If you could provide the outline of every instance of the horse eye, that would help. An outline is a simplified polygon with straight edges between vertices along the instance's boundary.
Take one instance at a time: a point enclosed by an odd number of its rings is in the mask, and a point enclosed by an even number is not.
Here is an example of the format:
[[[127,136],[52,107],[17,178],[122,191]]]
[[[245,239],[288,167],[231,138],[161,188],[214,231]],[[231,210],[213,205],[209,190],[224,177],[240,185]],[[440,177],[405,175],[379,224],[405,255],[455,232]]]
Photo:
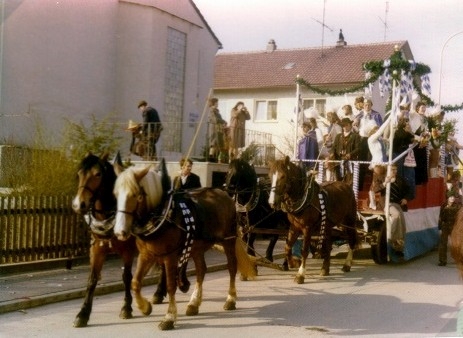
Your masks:
[[[99,177],[98,178],[102,176],[102,173],[101,172],[97,172],[95,175],[95,177]]]

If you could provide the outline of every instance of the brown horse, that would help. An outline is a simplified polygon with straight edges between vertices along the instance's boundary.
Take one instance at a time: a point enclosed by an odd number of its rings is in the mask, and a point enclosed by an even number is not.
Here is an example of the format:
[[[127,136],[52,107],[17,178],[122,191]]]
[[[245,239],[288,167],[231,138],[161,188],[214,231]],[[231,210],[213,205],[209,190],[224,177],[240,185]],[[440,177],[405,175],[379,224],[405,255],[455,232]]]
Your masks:
[[[236,306],[236,289],[235,282],[237,269],[251,277],[254,273],[253,266],[242,245],[237,239],[236,213],[234,201],[222,189],[202,188],[169,194],[171,183],[163,159],[160,173],[150,170],[150,167],[140,168],[130,168],[118,174],[114,191],[117,198],[117,207],[115,233],[120,240],[130,240],[132,233],[136,234],[136,241],[139,252],[136,271],[132,281],[132,288],[138,307],[144,315],[149,315],[152,309],[151,305],[141,294],[142,280],[154,263],[164,264],[166,273],[167,290],[169,297],[169,305],[164,320],[158,325],[161,330],[172,330],[177,317],[177,308],[175,299],[178,271],[191,257],[194,261],[196,269],[196,283],[186,311],[186,315],[197,315],[202,301],[202,285],[207,268],[204,253],[217,243],[222,245],[227,258],[227,262],[230,278],[227,300],[224,306],[224,310],[234,310]]]
[[[94,292],[98,281],[101,277],[101,273],[106,256],[111,253],[116,253],[121,256],[124,268],[122,277],[125,287],[125,293],[124,302],[119,315],[122,319],[132,318],[132,296],[130,290],[130,284],[132,277],[132,265],[137,252],[135,238],[127,241],[119,241],[114,235],[113,231],[116,207],[116,200],[112,192],[116,178],[113,166],[107,161],[108,155],[99,157],[89,153],[81,162],[78,169],[78,187],[76,195],[72,202],[72,207],[75,212],[84,216],[85,220],[89,227],[92,237],[90,252],[90,272],[84,302],[74,321],[74,327],[86,327],[92,310]]]
[[[462,278],[463,278],[463,208],[460,208],[457,214],[455,223],[451,232],[450,239],[450,252],[452,257],[455,261],[458,269]]]
[[[353,255],[353,251],[357,242],[357,235],[355,227],[356,221],[356,201],[352,189],[348,184],[341,182],[331,182],[321,186],[316,182],[312,176],[307,176],[305,170],[293,163],[287,158],[271,163],[269,174],[272,181],[272,189],[269,201],[274,208],[286,211],[291,224],[285,249],[286,258],[284,268],[288,269],[287,264],[294,264],[291,249],[299,235],[303,234],[302,259],[295,281],[300,284],[304,282],[306,267],[306,260],[309,252],[309,248],[312,235],[319,233],[320,238],[316,250],[321,252],[323,263],[321,271],[322,276],[329,275],[330,265],[330,255],[332,247],[332,233],[335,226],[342,226],[342,232],[347,238],[350,249],[343,267],[344,272],[350,271]]]

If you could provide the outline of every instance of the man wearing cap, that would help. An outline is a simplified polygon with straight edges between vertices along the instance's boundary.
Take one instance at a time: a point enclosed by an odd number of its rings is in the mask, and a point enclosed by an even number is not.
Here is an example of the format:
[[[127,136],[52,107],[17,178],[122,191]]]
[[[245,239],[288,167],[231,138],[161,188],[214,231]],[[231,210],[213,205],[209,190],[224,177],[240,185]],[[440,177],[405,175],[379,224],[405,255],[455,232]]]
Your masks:
[[[447,263],[447,250],[448,238],[452,231],[456,218],[457,213],[460,208],[460,204],[455,202],[455,193],[451,190],[447,192],[447,201],[441,206],[440,211],[438,223],[438,228],[441,232],[440,237],[438,253],[439,257],[439,266],[445,266]]]
[[[147,104],[147,102],[143,100],[138,105],[138,109],[142,112],[143,122],[143,134],[147,142],[148,146],[148,150],[145,159],[150,160],[157,160],[156,144],[160,136],[161,132],[163,128],[160,120],[158,112],[153,108]]]
[[[352,130],[352,121],[348,118],[344,118],[341,120],[342,132],[336,135],[333,144],[331,151],[330,158],[331,160],[344,161],[341,166],[338,166],[339,168],[337,175],[339,180],[345,179],[346,174],[350,172],[348,169],[348,161],[358,159],[359,146],[360,142],[360,138],[358,134]]]

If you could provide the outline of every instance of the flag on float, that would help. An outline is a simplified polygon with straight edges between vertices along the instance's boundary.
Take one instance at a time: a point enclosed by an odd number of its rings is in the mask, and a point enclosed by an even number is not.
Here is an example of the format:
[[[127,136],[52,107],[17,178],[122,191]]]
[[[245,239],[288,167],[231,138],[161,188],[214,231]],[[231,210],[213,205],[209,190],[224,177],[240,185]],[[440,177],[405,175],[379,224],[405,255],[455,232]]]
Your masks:
[[[380,96],[383,97],[385,92],[391,92],[391,85],[392,85],[391,81],[391,77],[389,69],[390,64],[390,60],[388,59],[383,62],[384,71],[382,75],[379,79],[379,84]]]
[[[431,88],[429,76],[426,74],[420,77],[421,81],[421,89],[423,94],[429,97],[431,96]]]
[[[298,93],[297,99],[297,103],[295,108],[294,109],[294,114],[296,115],[295,120],[296,120],[298,125],[302,125],[304,119],[303,108],[303,101],[300,93]],[[292,122],[294,122],[294,119],[291,119]]]

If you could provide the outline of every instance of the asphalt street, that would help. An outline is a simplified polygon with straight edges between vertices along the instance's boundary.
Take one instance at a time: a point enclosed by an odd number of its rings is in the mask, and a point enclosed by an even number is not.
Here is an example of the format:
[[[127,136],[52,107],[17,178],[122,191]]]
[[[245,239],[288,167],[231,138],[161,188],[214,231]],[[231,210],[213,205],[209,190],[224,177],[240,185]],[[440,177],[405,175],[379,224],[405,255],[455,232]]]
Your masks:
[[[96,297],[88,328],[72,328],[73,320],[81,305],[82,299],[76,299],[20,310],[16,310],[0,315],[0,336],[29,337],[120,337],[134,336],[138,337],[232,337],[249,338],[272,336],[313,337],[352,337],[357,336],[380,337],[438,337],[460,336],[463,331],[459,322],[459,305],[463,298],[463,284],[452,261],[445,267],[437,267],[437,252],[433,251],[422,257],[400,264],[377,265],[364,254],[356,256],[351,273],[343,273],[341,269],[344,255],[341,249],[333,254],[331,276],[323,277],[318,276],[321,260],[312,260],[304,284],[294,284],[295,269],[287,272],[259,266],[259,274],[255,281],[237,281],[238,299],[236,311],[223,311],[222,307],[225,301],[229,274],[222,269],[206,274],[203,299],[199,315],[190,318],[184,314],[191,290],[187,295],[177,291],[178,320],[173,331],[162,332],[157,327],[167,308],[167,304],[155,305],[151,315],[143,317],[134,304],[134,318],[129,320],[118,319],[118,315],[122,302],[122,292],[114,292]],[[151,284],[143,288],[143,294],[149,297],[155,289]]]

